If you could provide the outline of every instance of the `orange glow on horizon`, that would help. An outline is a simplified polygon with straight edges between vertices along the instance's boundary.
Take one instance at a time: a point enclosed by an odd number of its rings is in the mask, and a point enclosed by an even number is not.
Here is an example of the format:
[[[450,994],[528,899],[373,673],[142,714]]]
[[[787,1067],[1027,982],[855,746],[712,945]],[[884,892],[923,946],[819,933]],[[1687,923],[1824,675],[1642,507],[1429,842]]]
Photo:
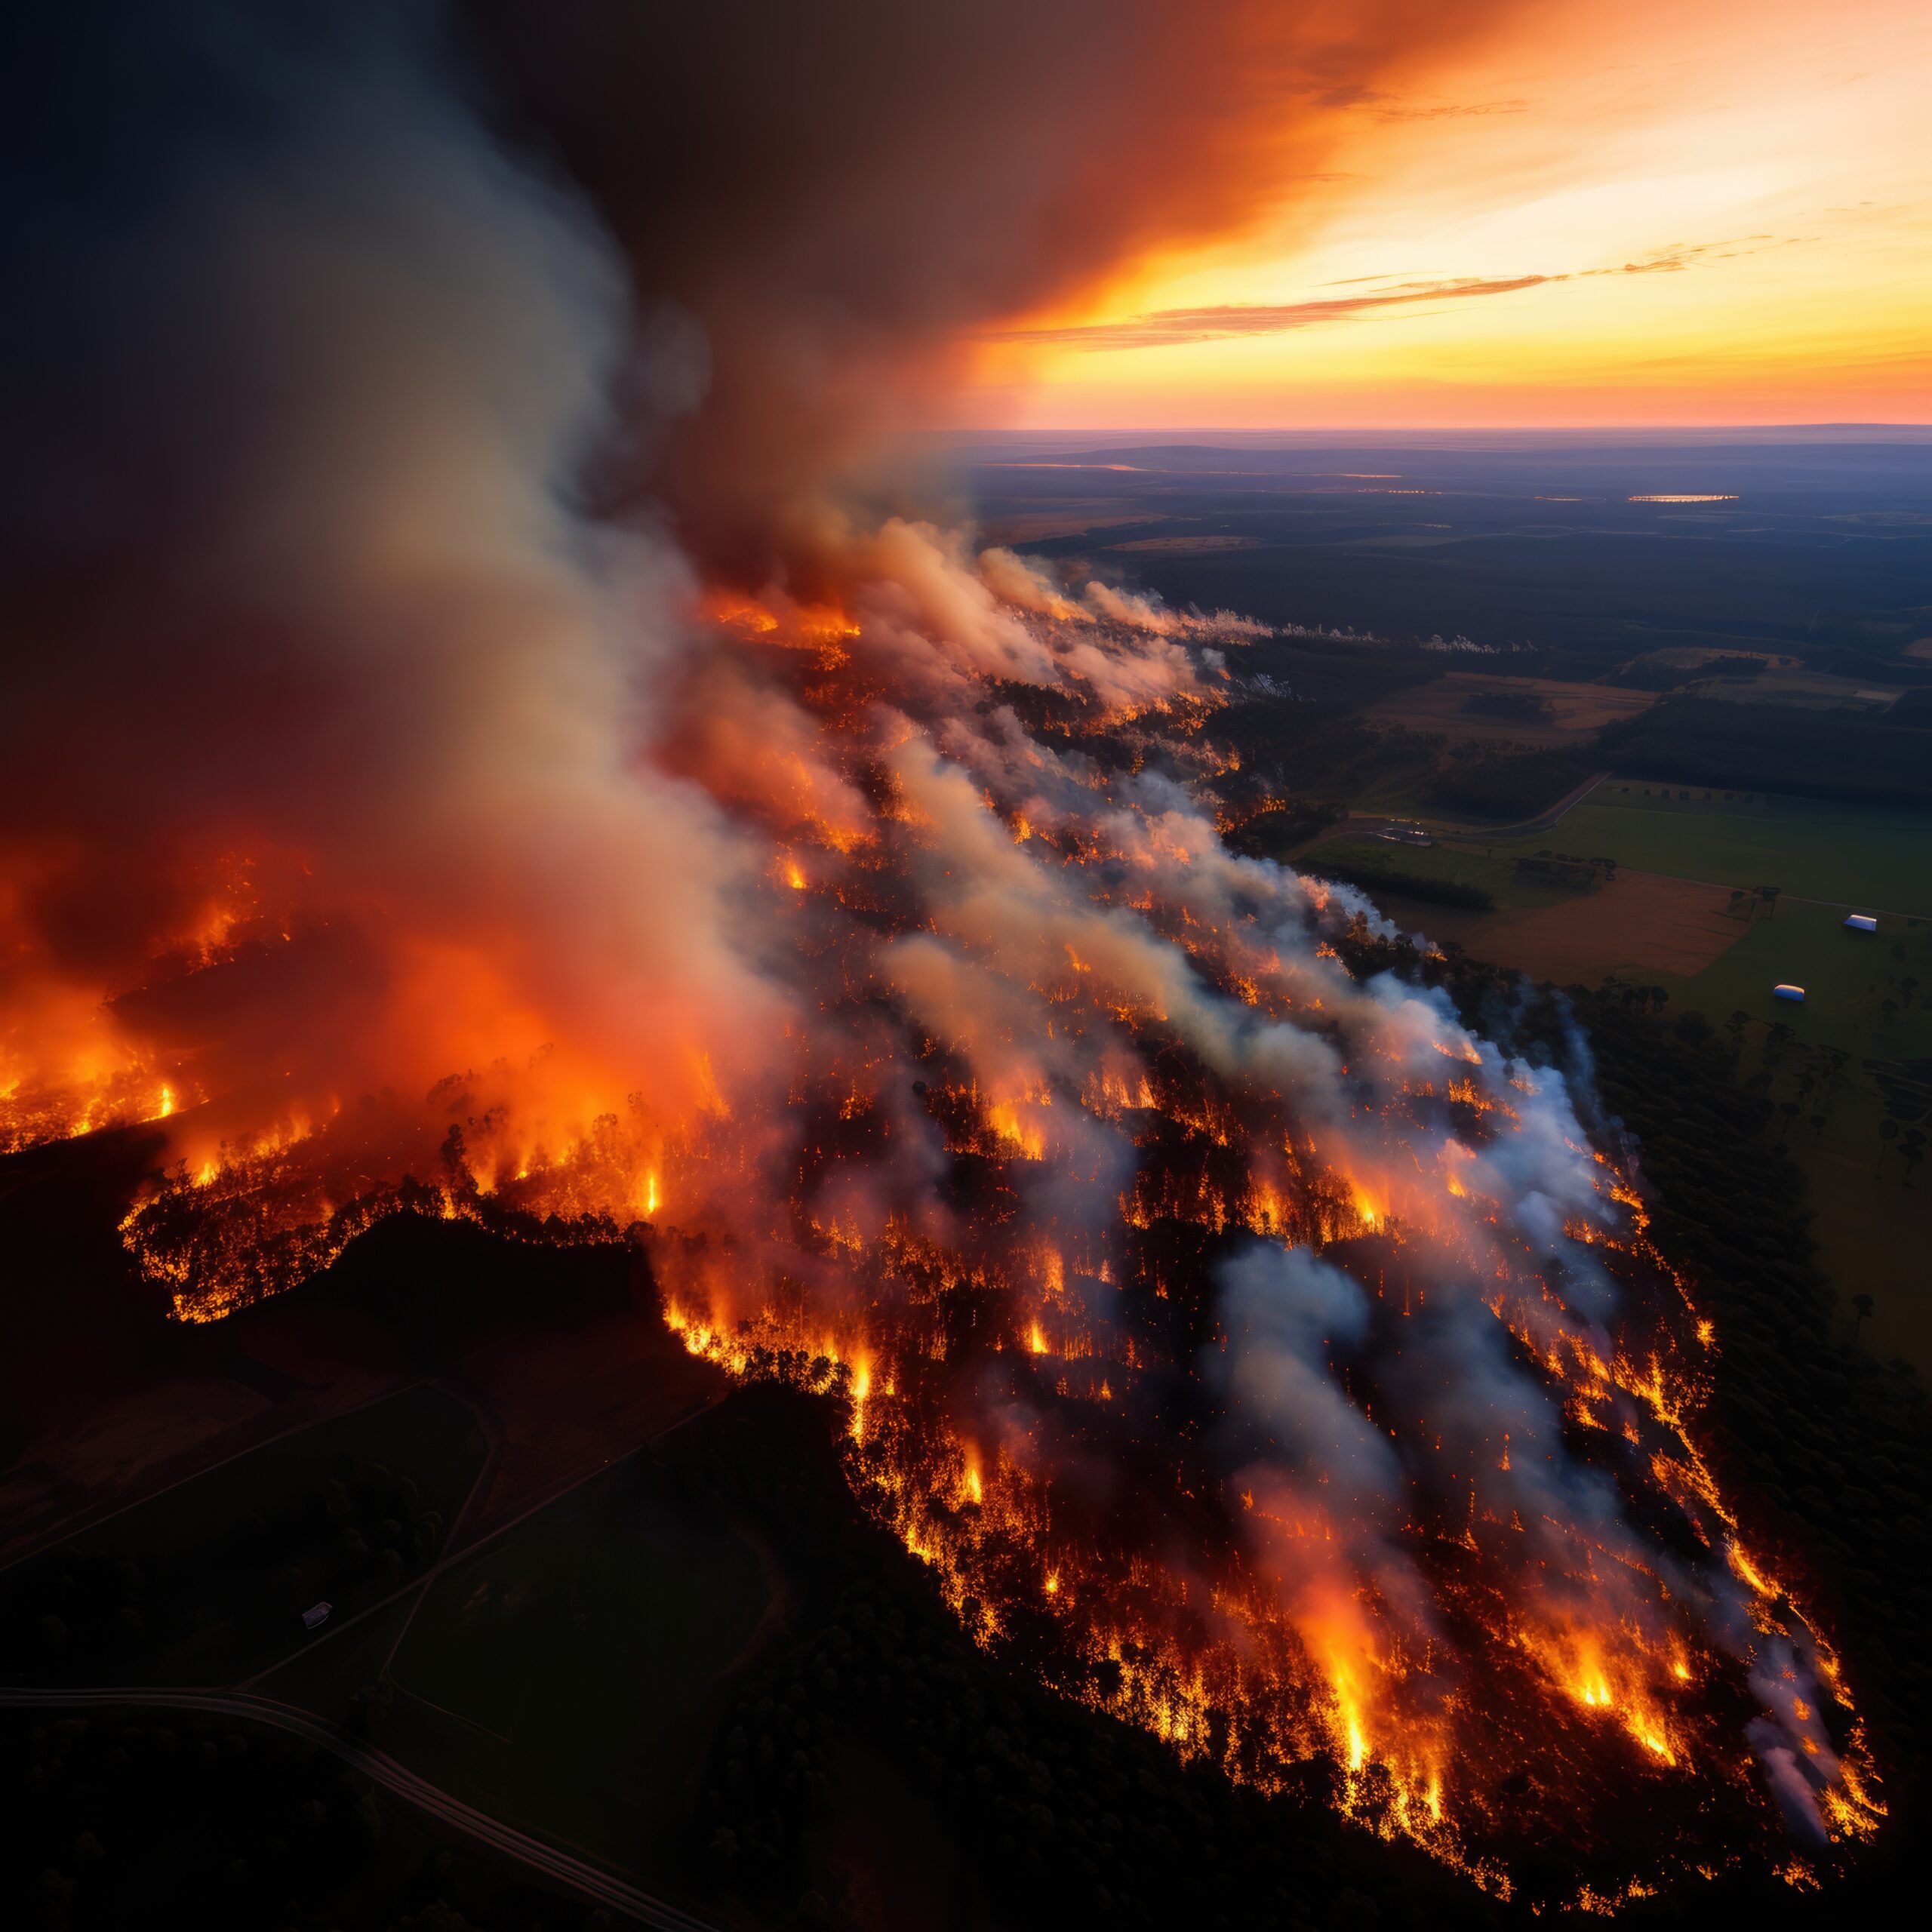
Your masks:
[[[1243,238],[1140,260],[1084,306],[1027,319],[979,344],[977,381],[957,405],[968,426],[1053,428],[1487,427],[1932,420],[1932,162],[1918,105],[1932,83],[1932,20],[1899,0],[1845,11],[1801,0],[1683,9],[1641,0],[1613,15],[1563,0],[1470,43],[1439,48],[1423,66],[1337,116],[1329,162]]]

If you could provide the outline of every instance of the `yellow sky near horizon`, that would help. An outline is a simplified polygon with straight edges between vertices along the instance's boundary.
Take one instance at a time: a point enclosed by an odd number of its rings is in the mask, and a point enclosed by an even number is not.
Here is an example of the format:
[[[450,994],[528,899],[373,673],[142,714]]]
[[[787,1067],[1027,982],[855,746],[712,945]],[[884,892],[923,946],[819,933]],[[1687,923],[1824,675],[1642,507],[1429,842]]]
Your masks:
[[[1338,113],[1329,161],[1243,237],[1130,267],[1095,306],[1026,321],[980,346],[960,419],[976,426],[1506,426],[1932,420],[1932,15],[1918,0],[1767,0],[1592,5],[1554,0]]]

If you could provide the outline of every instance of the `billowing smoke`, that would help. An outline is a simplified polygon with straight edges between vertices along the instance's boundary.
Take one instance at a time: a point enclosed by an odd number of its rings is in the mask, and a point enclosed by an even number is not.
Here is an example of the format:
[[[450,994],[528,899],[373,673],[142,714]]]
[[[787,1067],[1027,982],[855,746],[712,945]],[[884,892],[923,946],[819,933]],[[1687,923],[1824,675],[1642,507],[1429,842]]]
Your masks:
[[[1564,1832],[1639,1777],[1688,1789],[1706,1836],[1628,1853],[1629,1878],[1708,1857],[1786,1856],[1780,1815],[1816,1850],[1871,1823],[1835,1661],[1740,1535],[1693,1439],[1709,1338],[1645,1237],[1639,1198],[1578,1118],[1586,1084],[1508,1054],[1371,956],[1388,929],[1356,895],[1229,852],[1201,789],[1226,768],[1211,728],[1222,668],[1257,629],[984,550],[861,456],[954,367],[961,334],[1238,217],[1319,141],[1321,100],[1346,98],[1440,10],[1162,5],[472,8],[448,17],[373,5],[180,2],[118,11],[110,33],[48,13],[10,69],[6,219],[21,288],[4,322],[8,441],[0,570],[12,688],[0,728],[0,1011],[13,1140],[163,1119],[171,1168],[130,1212],[128,1244],[184,1319],[205,1319],[310,1275],[380,1215],[407,1211],[648,1245],[674,1324],[702,1354],[845,1396],[852,1480],[987,1643],[1044,1622],[1057,1683],[1261,1784],[1321,1761],[1343,1808],[1502,1884],[1522,1806]]]
[[[192,958],[246,923],[303,937],[302,958],[227,974],[212,1038],[193,995],[149,999],[138,1019],[202,1063],[205,1094],[315,1042],[338,1086],[410,1085],[463,1063],[478,1017],[509,1025],[498,1054],[591,1039],[604,1086],[690,1098],[690,1069],[663,1064],[665,1041],[749,1042],[783,1004],[731,933],[732,886],[749,854],[696,788],[657,780],[694,728],[672,692],[706,654],[689,626],[694,565],[819,595],[863,575],[915,651],[918,623],[950,623],[977,648],[963,675],[1039,677],[1045,660],[1006,606],[950,568],[946,542],[855,520],[835,489],[845,465],[949,368],[965,327],[1091,281],[1131,250],[1230,219],[1303,152],[1318,97],[1346,96],[1401,9],[1371,6],[1317,28],[1281,8],[894,5],[410,8],[158,2],[36,16],[9,63],[5,217],[20,286],[3,325],[8,452],[0,538],[12,688],[0,733],[11,1081],[155,1087],[98,1033],[98,997],[151,983],[157,949]]]
[[[426,69],[391,9],[193,5],[128,11],[100,44],[63,16],[13,69],[8,218],[23,285],[5,325],[9,448],[3,533],[9,681],[0,801],[7,843],[8,1049],[45,1078],[107,1072],[94,1022],[100,994],[148,987],[128,1025],[208,1095],[269,1076],[304,1096],[426,1085],[486,1043],[512,1057],[589,1044],[634,1086],[691,1091],[690,1044],[764,1025],[776,998],[729,940],[728,900],[746,857],[708,800],[650,763],[691,567],[650,530],[592,526],[569,503],[586,458],[613,430],[613,385],[663,413],[688,405],[703,377],[690,330],[635,331],[620,267],[576,204],[508,162]],[[231,937],[251,942],[215,992],[153,983],[157,950],[189,965]]]
[[[485,110],[528,152],[554,158],[586,192],[623,251],[641,304],[671,301],[702,322],[712,377],[700,413],[641,480],[651,497],[678,504],[688,537],[713,566],[762,573],[780,558],[798,571],[838,529],[826,485],[886,427],[924,423],[934,389],[955,373],[968,335],[996,318],[1078,294],[1152,251],[1294,208],[1281,189],[1320,165],[1331,113],[1447,37],[1472,32],[1502,7],[1490,0],[1448,10],[1411,0],[1355,0],[1340,8],[1269,0],[1061,0],[1047,8],[1020,0],[837,0],[802,9],[739,0],[638,8],[624,0],[569,0],[540,9],[507,0],[471,0],[459,11]]]

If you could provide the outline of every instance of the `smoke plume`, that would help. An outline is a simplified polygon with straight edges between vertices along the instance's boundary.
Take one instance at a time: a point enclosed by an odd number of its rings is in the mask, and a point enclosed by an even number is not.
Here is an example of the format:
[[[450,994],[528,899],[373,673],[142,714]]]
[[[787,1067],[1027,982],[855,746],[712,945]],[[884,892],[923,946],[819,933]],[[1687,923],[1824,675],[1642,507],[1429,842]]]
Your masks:
[[[1815,1854],[1871,1828],[1855,1730],[1830,1651],[1743,1543],[1694,1439],[1710,1337],[1645,1234],[1640,1198],[1586,1128],[1587,1081],[1512,1057],[1371,957],[1389,929],[1358,896],[1228,851],[1204,788],[1228,769],[1211,728],[1223,666],[1259,630],[984,549],[872,456],[952,374],[968,330],[1067,301],[1145,257],[1246,219],[1318,150],[1325,111],[1451,23],[1420,5],[894,5],[395,8],[184,0],[37,16],[8,77],[5,221],[20,286],[3,328],[8,437],[0,564],[11,689],[0,728],[0,1083],[12,1143],[159,1120],[170,1164],[129,1211],[128,1246],[182,1319],[208,1319],[312,1275],[381,1215],[408,1211],[647,1246],[673,1324],[698,1353],[842,1396],[853,1482],[989,1644],[1046,1619],[1062,1687],[1265,1786],[1325,1762],[1340,1807],[1503,1886],[1522,1789],[1564,1831],[1639,1777],[1691,1791],[1721,1855],[1784,1856],[1783,1817]],[[1661,1841],[1629,1854],[1631,1880],[1673,1869]]]

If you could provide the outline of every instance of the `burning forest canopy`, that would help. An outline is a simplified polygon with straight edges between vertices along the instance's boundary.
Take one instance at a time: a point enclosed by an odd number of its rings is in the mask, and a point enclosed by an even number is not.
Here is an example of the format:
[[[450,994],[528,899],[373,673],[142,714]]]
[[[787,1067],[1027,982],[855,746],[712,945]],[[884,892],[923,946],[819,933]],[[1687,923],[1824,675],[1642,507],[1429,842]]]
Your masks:
[[[694,1353],[836,1398],[854,1490],[933,1574],[962,1631],[995,1653],[1024,1627],[1048,1682],[1264,1791],[1324,1763],[1340,1810],[1510,1896],[1512,1845],[1547,1834],[1575,1854],[1535,1901],[1607,1906],[1745,1869],[1823,1879],[1878,1828],[1885,1808],[1838,1655],[1719,1487],[1700,1435],[1718,1338],[1650,1229],[1634,1155],[1598,1105],[1581,1034],[1527,1055],[1471,1029],[1442,994],[1376,959],[1391,931],[1359,894],[1229,851],[1217,826],[1254,802],[1214,716],[1255,624],[1045,572],[850,467],[880,405],[943,379],[957,325],[1046,299],[1131,249],[1232,218],[1239,168],[1304,153],[1210,103],[1363,60],[1353,40],[1229,5],[1176,35],[1134,8],[1084,106],[1026,74],[991,118],[1013,8],[943,9],[916,32],[856,4],[743,73],[691,18],[640,48],[601,7],[561,9],[556,28],[488,6],[429,39],[376,8],[157,8],[122,45],[81,60],[57,24],[13,126],[35,166],[10,211],[44,250],[41,283],[8,325],[17,433],[5,516],[11,644],[25,669],[8,718],[3,820],[5,1131],[14,1147],[137,1121],[163,1124],[168,1164],[128,1205],[123,1238],[183,1321],[208,1321],[306,1280],[386,1216],[464,1220],[526,1240],[639,1242]],[[664,118],[629,146],[614,121],[632,69],[583,57],[614,34]],[[697,167],[692,125],[713,107],[755,147]],[[1141,163],[1152,131],[1200,154],[1186,192]],[[1601,1835],[1634,1783],[1671,1829]],[[1006,158],[978,196],[946,185],[995,146]],[[898,86],[856,131],[825,107]]]

